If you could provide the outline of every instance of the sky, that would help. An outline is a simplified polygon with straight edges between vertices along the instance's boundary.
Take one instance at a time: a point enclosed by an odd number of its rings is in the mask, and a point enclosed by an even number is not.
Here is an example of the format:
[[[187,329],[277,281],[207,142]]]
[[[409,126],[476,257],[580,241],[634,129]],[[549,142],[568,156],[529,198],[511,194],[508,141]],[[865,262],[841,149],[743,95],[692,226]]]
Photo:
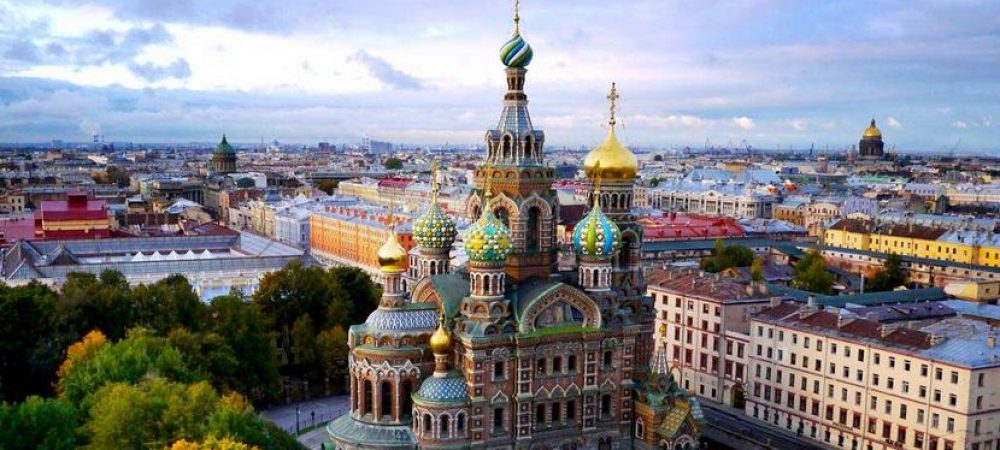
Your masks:
[[[172,143],[215,141],[224,131],[233,142],[359,143],[364,137],[418,145],[482,143],[485,130],[496,126],[505,85],[498,49],[512,32],[510,0],[0,0],[0,142],[88,141],[95,132],[109,141]],[[744,145],[760,148],[810,148],[838,151],[855,144],[871,118],[875,116],[888,144],[903,152],[982,152],[1000,155],[1000,0],[805,1],[801,0],[721,0],[705,2],[662,0],[526,0],[521,3],[521,32],[536,53],[527,73],[527,89],[534,126],[546,131],[547,146],[589,147],[600,143],[607,129],[607,93],[613,80],[618,86],[619,137],[631,146],[663,148]]]

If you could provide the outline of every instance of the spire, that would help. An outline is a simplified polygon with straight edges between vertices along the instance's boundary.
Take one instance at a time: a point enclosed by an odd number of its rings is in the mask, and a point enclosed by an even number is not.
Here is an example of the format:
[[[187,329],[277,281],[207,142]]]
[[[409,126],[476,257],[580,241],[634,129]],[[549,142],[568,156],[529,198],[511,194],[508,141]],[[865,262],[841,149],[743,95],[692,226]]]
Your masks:
[[[616,120],[615,116],[616,112],[617,101],[619,97],[616,87],[616,83],[612,82],[611,90],[609,94],[606,98],[610,101],[610,115],[609,124],[612,128],[616,124]]]
[[[514,28],[514,35],[519,35],[519,20],[520,22],[519,13],[519,0],[514,0],[514,12],[513,16]]]
[[[431,176],[431,184],[432,204],[436,205],[438,202],[438,194],[439,190],[438,183],[438,174],[439,164],[438,159],[435,158],[432,163]]]

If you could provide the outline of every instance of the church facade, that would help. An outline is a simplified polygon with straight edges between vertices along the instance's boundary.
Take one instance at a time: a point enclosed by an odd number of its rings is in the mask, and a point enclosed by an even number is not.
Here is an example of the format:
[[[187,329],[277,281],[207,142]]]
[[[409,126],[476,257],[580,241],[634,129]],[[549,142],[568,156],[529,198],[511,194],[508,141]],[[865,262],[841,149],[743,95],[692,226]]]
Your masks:
[[[554,449],[698,448],[704,421],[697,402],[651,363],[654,313],[639,266],[641,230],[632,211],[637,158],[616,139],[614,109],[618,96],[614,86],[608,98],[612,104],[608,138],[585,159],[592,208],[574,229],[572,239],[578,268],[563,272],[554,270],[559,203],[552,187],[554,169],[545,165],[544,133],[532,126],[523,85],[534,52],[520,34],[515,11],[513,34],[500,50],[508,85],[498,126],[486,132],[487,153],[484,164],[475,171],[476,188],[469,198],[467,210],[475,222],[467,229],[463,244],[469,261],[464,267],[449,267],[449,253],[456,239],[455,225],[435,201],[414,223],[416,283],[403,289],[403,262],[409,257],[393,232],[377,254],[385,282],[379,309],[349,331],[350,412],[328,424],[329,447],[345,449],[374,448],[399,449],[427,448]]]

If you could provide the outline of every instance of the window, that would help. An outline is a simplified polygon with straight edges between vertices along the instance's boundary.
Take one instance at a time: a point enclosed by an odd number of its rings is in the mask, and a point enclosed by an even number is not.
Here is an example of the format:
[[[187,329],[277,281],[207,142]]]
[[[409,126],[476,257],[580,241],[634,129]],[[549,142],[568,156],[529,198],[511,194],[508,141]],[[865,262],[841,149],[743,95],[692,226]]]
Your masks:
[[[503,378],[504,374],[504,363],[502,362],[498,362],[494,363],[494,378],[496,379]]]
[[[949,432],[954,432],[955,425],[955,421],[954,418],[947,418],[946,427],[946,431]]]
[[[908,372],[910,371],[911,365],[911,361],[907,359],[908,360],[904,360],[904,370]]]
[[[611,414],[611,396],[607,394],[601,396],[601,412],[602,416],[609,415]]]
[[[921,364],[920,374],[922,377],[926,377],[928,374],[928,365],[926,364]]]
[[[550,413],[550,418],[551,422],[557,422],[561,421],[561,406],[562,406],[560,402],[556,402],[551,404]]]
[[[612,351],[605,351],[603,354],[603,362],[604,366],[609,367],[612,365]]]
[[[870,401],[870,409],[874,409],[873,410],[877,408],[877,403],[878,401],[877,396],[871,396]]]
[[[562,371],[562,358],[558,356],[557,356],[553,358],[552,363],[552,372],[555,373],[561,373]]]
[[[535,424],[538,425],[542,425],[545,421],[545,414],[546,408],[544,403],[540,403],[536,405],[536,409]]]
[[[890,400],[886,400],[884,406],[884,411],[887,415],[892,413],[892,401]]]
[[[943,372],[941,368],[936,368],[935,371],[935,379],[938,380],[942,380],[942,374]]]
[[[493,413],[493,422],[494,432],[502,431],[503,423],[503,408],[494,408]]]
[[[544,374],[546,369],[546,365],[545,360],[541,358],[536,361],[537,374]]]
[[[577,370],[577,357],[574,355],[570,355],[568,356],[567,365],[567,370],[571,372],[573,372]]]
[[[875,353],[873,354],[874,360],[874,364],[878,365],[879,363],[880,365],[880,355],[879,353]]]
[[[895,357],[890,356],[888,360],[888,364],[889,368],[894,368],[895,366]]]
[[[957,384],[958,382],[958,373],[954,371],[951,371],[951,380],[950,380],[952,384]]]
[[[985,374],[983,373],[979,373],[977,376],[977,380],[978,387],[984,387]]]
[[[902,391],[903,393],[907,393],[909,392],[909,388],[910,386],[908,381],[903,381],[902,384]]]
[[[949,406],[956,406],[957,404],[957,396],[954,394],[949,394],[949,403],[948,401]]]
[[[900,413],[899,415],[900,419],[906,419],[907,415],[907,405],[905,404],[901,404],[900,407]]]
[[[576,413],[576,409],[575,400],[570,400],[566,402],[566,420],[571,421],[575,420]]]
[[[886,387],[887,385],[887,389],[893,389],[894,387],[894,378],[890,377],[888,377]]]

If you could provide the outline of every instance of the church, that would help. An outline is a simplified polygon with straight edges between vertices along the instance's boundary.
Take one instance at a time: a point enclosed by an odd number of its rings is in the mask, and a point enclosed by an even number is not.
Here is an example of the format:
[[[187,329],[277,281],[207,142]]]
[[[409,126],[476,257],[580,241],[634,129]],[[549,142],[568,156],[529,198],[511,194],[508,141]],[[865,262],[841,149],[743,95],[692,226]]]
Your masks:
[[[456,239],[456,224],[439,208],[435,194],[429,209],[414,221],[412,235],[418,251],[408,256],[393,231],[377,254],[385,282],[379,308],[349,331],[350,412],[327,424],[328,448],[353,449],[477,448],[490,449],[549,449],[700,448],[704,419],[697,401],[679,387],[653,355],[654,311],[640,266],[642,233],[632,209],[638,160],[615,136],[617,88],[612,84],[608,136],[584,161],[592,207],[571,233],[578,268],[571,271],[556,271],[558,198],[552,187],[555,170],[545,164],[544,131],[532,127],[524,85],[533,50],[521,35],[516,9],[513,34],[499,51],[508,83],[497,127],[486,132],[485,162],[475,170],[475,187],[466,208],[474,222],[466,231],[463,242],[468,264],[451,268],[450,252]],[[403,283],[406,258],[417,282]],[[432,189],[437,190],[436,172]]]

